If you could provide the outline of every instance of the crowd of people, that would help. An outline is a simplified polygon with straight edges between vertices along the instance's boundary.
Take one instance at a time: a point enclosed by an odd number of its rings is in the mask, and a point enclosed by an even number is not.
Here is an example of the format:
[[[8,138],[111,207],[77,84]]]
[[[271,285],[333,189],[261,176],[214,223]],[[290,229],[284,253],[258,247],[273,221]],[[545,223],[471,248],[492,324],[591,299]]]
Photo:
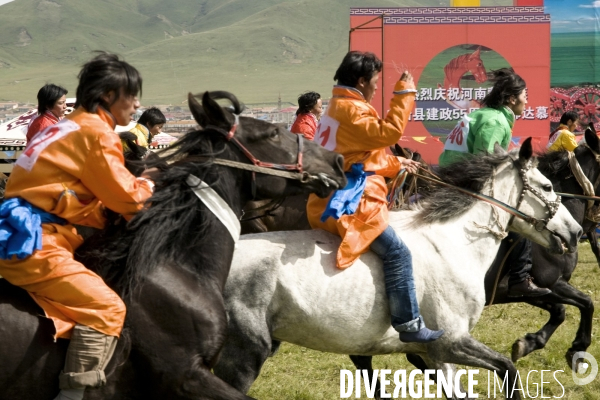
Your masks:
[[[138,97],[142,90],[142,78],[134,67],[112,54],[101,53],[83,66],[79,74],[75,110],[65,117],[67,89],[49,83],[38,91],[38,116],[30,125],[27,134],[28,148],[18,160],[6,186],[6,200],[0,207],[3,221],[12,218],[13,238],[0,260],[0,274],[11,283],[28,291],[55,326],[55,338],[70,338],[65,365],[59,379],[61,390],[56,399],[82,399],[86,387],[97,387],[107,382],[103,370],[110,359],[123,326],[126,311],[123,301],[95,274],[74,259],[73,253],[83,242],[73,224],[102,228],[104,224],[103,209],[108,208],[129,218],[142,209],[144,202],[154,192],[149,173],[136,178],[124,166],[121,141],[113,132],[116,125],[128,125],[140,105]],[[370,250],[381,257],[390,312],[390,320],[401,341],[426,343],[439,339],[445,331],[426,328],[417,300],[411,253],[399,235],[389,226],[386,179],[394,177],[403,169],[411,173],[418,172],[419,164],[413,160],[389,154],[386,149],[399,141],[405,131],[417,92],[413,77],[407,70],[397,79],[387,114],[382,119],[371,103],[377,90],[382,63],[374,54],[352,51],[345,56],[335,74],[332,96],[324,115],[321,94],[312,91],[299,95],[297,117],[290,130],[308,140],[327,141],[327,148],[343,155],[349,184],[325,200],[311,194],[306,208],[310,225],[339,235],[342,239],[336,258],[338,269],[349,268],[360,255]],[[445,166],[474,154],[493,152],[496,144],[507,150],[516,118],[522,114],[527,101],[526,82],[511,69],[494,71],[494,86],[482,102],[483,107],[464,117],[455,128],[462,131],[463,141],[447,140],[438,164]],[[505,240],[519,243],[507,261],[510,267],[509,296],[539,296],[549,293],[549,289],[538,287],[531,278],[531,243],[511,233]],[[132,129],[140,146],[147,147],[164,126],[166,119],[159,109],[152,107],[145,111]],[[578,126],[578,114],[569,112],[564,115],[558,128],[550,134],[549,150],[572,150],[577,146],[573,132]]]

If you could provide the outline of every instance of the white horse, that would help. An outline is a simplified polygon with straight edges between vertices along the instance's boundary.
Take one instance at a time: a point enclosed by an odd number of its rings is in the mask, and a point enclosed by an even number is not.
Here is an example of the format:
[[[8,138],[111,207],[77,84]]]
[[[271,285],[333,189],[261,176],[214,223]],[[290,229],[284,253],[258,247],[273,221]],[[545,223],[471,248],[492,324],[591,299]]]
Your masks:
[[[480,317],[485,303],[484,277],[498,251],[500,240],[495,234],[509,228],[557,253],[575,252],[582,229],[557,199],[550,182],[533,165],[531,145],[527,139],[517,156],[500,150],[493,155],[476,157],[452,167],[454,183],[489,195],[536,219],[529,222],[451,189],[438,190],[411,210],[390,213],[390,224],[412,250],[414,276],[420,310],[429,328],[446,330],[439,340],[427,344],[403,343],[391,325],[381,261],[372,251],[363,255],[346,271],[335,268],[335,257],[340,241],[338,237],[320,230],[265,233],[244,236],[238,244],[224,293],[229,319],[228,338],[214,373],[244,393],[248,391],[272,349],[272,342],[285,341],[316,350],[343,354],[374,355],[402,352],[419,354],[431,369],[441,369],[453,377],[455,363],[497,371],[502,378],[508,370],[510,388],[515,381],[517,370],[511,361],[473,338],[470,333]],[[511,399],[520,399],[519,391],[506,395]],[[530,222],[536,222],[538,231]]]

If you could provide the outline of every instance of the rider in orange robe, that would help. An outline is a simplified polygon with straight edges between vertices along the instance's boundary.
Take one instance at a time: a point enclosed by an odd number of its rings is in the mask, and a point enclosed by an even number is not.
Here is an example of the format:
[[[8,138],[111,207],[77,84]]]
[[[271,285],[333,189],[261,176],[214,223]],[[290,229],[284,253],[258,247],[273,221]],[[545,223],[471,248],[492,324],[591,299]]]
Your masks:
[[[443,335],[443,330],[429,330],[420,314],[412,270],[412,257],[409,249],[388,224],[387,191],[385,177],[395,177],[403,167],[410,172],[418,171],[418,163],[402,157],[397,157],[386,153],[387,147],[396,143],[402,135],[413,105],[416,91],[412,76],[406,71],[396,84],[389,111],[384,119],[379,118],[378,113],[370,103],[377,88],[377,83],[383,64],[373,53],[349,52],[343,60],[334,77],[337,82],[325,116],[321,118],[319,128],[314,140],[326,148],[341,153],[346,161],[344,166],[349,183],[347,187],[334,193],[329,199],[321,199],[314,195],[310,195],[307,206],[307,216],[312,228],[321,228],[340,236],[342,240],[337,256],[337,267],[343,269],[349,267],[359,256],[370,249],[382,259],[386,290],[391,316],[391,324],[400,334],[400,340],[404,342],[431,342]]]
[[[118,295],[109,288],[99,276],[74,259],[74,252],[83,241],[72,224],[77,224],[99,228],[104,227],[103,207],[108,208],[130,218],[143,207],[144,201],[152,194],[153,184],[149,179],[135,177],[125,168],[119,136],[114,133],[115,124],[126,125],[139,106],[137,94],[141,89],[142,80],[137,70],[113,55],[102,53],[86,64],[79,75],[80,81],[77,91],[77,109],[57,124],[46,129],[33,138],[17,161],[6,186],[6,201],[21,202],[21,210],[31,208],[31,214],[50,216],[52,223],[41,223],[41,248],[34,249],[30,256],[20,254],[0,260],[0,274],[11,283],[26,290],[54,323],[56,330],[55,338],[71,338],[64,369],[59,378],[59,385],[62,390],[56,399],[82,399],[85,387],[101,387],[106,381],[104,370],[113,353],[125,319],[125,305]]]

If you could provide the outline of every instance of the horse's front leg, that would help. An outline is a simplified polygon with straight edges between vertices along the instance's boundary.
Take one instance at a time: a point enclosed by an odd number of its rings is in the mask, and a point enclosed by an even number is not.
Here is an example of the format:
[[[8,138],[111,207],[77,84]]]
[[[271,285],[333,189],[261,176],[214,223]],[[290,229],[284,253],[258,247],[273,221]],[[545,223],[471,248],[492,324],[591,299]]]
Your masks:
[[[521,391],[517,370],[513,363],[506,357],[483,344],[466,333],[463,337],[457,338],[443,337],[434,342],[427,344],[427,351],[428,357],[432,362],[426,361],[427,365],[437,365],[458,364],[476,367],[484,368],[495,372],[500,379],[508,378],[508,382],[505,383],[506,391],[505,393],[506,399],[517,400],[521,399],[520,391]]]
[[[529,333],[514,342],[511,355],[512,361],[514,362],[534,351],[544,348],[547,342],[556,330],[565,320],[565,308],[563,304],[557,303],[553,303],[546,301],[531,299],[527,299],[526,302],[531,305],[545,310],[549,312],[550,317],[546,324],[541,329],[535,333]]]
[[[586,351],[591,343],[592,326],[593,322],[594,306],[592,299],[587,295],[572,286],[567,282],[561,279],[552,287],[553,293],[561,298],[561,303],[577,307],[580,311],[580,324],[574,340],[571,347],[565,355],[569,367],[572,367],[573,356],[580,351]],[[582,360],[577,360],[576,367],[578,370]]]
[[[587,238],[589,243],[590,243],[591,249],[596,258],[597,262],[600,268],[600,247],[598,243],[598,236],[596,232],[596,226],[595,226],[587,232],[586,233]]]

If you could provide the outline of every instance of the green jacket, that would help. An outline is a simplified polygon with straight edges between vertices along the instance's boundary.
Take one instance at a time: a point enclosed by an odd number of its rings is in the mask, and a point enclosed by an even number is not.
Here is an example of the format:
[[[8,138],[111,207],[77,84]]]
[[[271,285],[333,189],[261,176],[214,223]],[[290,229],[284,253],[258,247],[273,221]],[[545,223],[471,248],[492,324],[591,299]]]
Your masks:
[[[495,143],[499,143],[506,151],[509,145],[515,120],[515,115],[509,108],[505,107],[497,109],[485,107],[471,113],[463,118],[449,135],[445,143],[444,150],[439,159],[439,165],[443,167],[467,157],[467,154],[479,154],[484,152],[493,153]]]

